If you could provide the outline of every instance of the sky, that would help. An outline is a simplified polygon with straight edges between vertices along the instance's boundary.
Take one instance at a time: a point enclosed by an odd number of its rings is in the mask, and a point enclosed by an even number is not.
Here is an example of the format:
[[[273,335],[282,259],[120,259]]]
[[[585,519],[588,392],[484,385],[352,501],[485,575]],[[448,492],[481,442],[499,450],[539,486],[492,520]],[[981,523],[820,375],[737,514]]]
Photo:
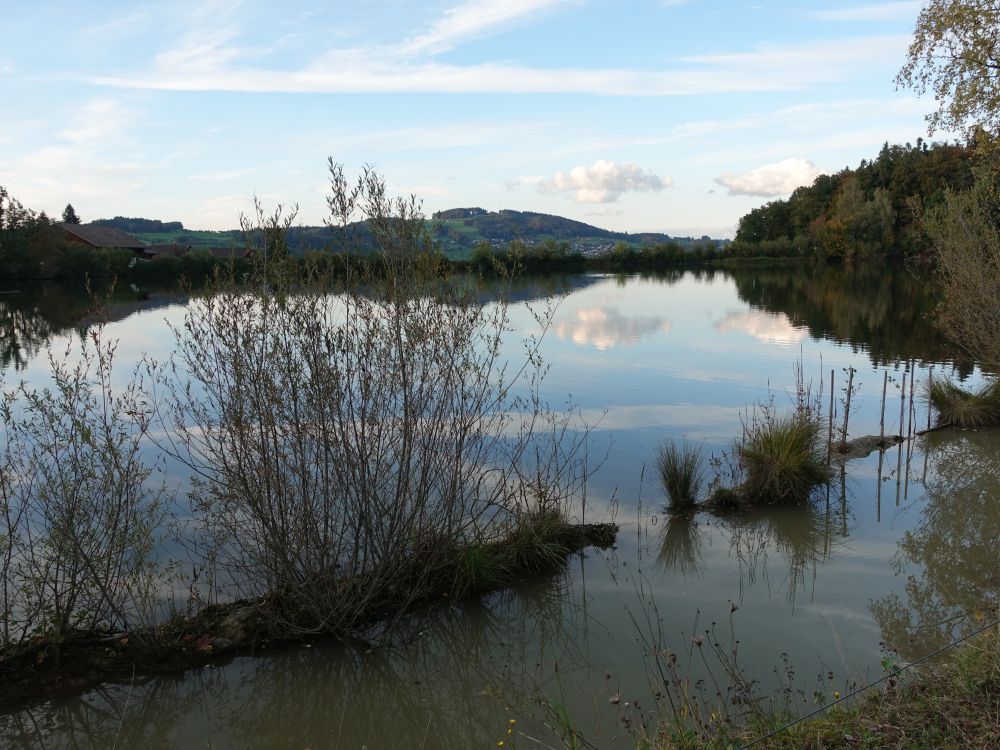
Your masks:
[[[193,229],[234,229],[257,195],[266,207],[298,205],[301,224],[320,225],[326,215],[327,161],[331,157],[353,175],[370,164],[384,176],[391,193],[418,196],[426,213],[454,207],[540,211],[616,230],[728,238],[745,212],[814,179],[875,156],[883,143],[906,143],[927,135],[924,117],[935,103],[894,86],[921,3],[781,0],[405,0],[307,1],[209,0],[162,2],[40,0],[4,3],[0,52],[0,183],[25,205],[57,217],[70,202],[84,221],[121,215],[176,220]]]

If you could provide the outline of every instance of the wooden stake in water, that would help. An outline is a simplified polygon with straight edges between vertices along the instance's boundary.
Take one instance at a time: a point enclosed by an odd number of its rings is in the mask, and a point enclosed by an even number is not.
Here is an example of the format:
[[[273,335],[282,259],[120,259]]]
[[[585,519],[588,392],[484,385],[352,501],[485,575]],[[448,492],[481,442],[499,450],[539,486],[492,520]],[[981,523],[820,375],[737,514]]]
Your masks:
[[[852,393],[853,385],[854,367],[849,367],[849,378],[846,391],[846,399],[842,439],[841,448],[841,452],[846,453],[846,445],[848,433],[848,427]]]

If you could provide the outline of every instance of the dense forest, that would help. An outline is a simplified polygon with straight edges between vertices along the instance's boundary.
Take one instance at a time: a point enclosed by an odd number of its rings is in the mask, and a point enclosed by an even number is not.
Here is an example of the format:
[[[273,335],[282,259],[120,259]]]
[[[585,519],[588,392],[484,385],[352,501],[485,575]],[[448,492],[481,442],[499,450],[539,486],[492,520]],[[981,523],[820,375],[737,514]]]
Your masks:
[[[918,138],[916,145],[884,145],[875,160],[863,160],[857,168],[817,177],[813,184],[796,189],[787,200],[776,200],[748,213],[740,220],[735,241],[729,251],[735,256],[819,256],[834,259],[848,259],[854,256],[913,256],[928,252],[929,244],[921,228],[921,218],[925,210],[941,203],[946,191],[967,189],[972,183],[971,147],[943,144],[929,144]]]
[[[166,233],[184,230],[182,222],[178,221],[165,221],[142,218],[134,218],[117,216],[112,219],[100,219],[90,222],[95,225],[113,227],[132,234],[149,233]]]

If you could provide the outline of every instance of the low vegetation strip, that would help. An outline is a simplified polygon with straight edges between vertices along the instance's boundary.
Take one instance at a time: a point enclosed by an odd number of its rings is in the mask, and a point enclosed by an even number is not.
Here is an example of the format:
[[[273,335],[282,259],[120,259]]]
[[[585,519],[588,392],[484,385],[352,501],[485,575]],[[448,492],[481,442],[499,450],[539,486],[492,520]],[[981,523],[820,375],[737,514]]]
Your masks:
[[[898,682],[892,677],[848,707],[836,707],[824,714],[770,735],[782,723],[776,720],[774,727],[754,726],[723,747],[758,748],[765,750],[829,750],[835,748],[1000,748],[1000,628],[995,624],[967,643],[937,660],[920,665],[914,673]],[[661,744],[656,750],[669,750],[679,745]]]

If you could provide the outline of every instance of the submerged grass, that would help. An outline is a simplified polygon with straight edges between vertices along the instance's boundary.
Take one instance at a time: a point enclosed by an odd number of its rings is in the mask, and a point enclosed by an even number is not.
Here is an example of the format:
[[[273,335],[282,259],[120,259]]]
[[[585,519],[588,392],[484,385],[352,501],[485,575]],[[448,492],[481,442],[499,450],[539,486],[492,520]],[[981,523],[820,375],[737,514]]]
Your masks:
[[[945,377],[933,380],[928,389],[928,399],[938,414],[937,426],[942,427],[950,426],[965,429],[976,429],[1000,425],[1000,379],[993,379],[974,390],[966,390]]]
[[[671,509],[675,511],[689,509],[697,503],[698,495],[703,477],[703,467],[702,446],[685,440],[677,441],[668,438],[658,446],[656,457],[656,464],[663,487],[668,497]]]

